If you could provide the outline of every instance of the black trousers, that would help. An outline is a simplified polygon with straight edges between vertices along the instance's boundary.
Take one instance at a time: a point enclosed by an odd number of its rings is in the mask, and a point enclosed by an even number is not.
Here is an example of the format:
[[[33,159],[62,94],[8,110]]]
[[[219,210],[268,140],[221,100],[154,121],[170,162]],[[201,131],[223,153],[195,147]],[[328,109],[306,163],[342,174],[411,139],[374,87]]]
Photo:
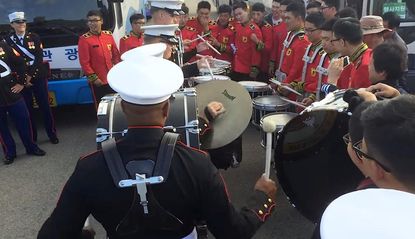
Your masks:
[[[95,108],[97,109],[102,97],[108,94],[113,94],[116,92],[108,85],[110,84],[106,84],[101,86],[97,86],[92,83],[88,83],[90,84],[91,91],[93,95],[94,99]]]
[[[221,169],[226,169],[230,167],[231,166],[234,159],[238,162],[242,162],[242,135],[236,139],[232,142],[222,147],[216,149],[212,149],[208,150],[209,155],[210,153],[211,160],[216,167],[216,168]]]

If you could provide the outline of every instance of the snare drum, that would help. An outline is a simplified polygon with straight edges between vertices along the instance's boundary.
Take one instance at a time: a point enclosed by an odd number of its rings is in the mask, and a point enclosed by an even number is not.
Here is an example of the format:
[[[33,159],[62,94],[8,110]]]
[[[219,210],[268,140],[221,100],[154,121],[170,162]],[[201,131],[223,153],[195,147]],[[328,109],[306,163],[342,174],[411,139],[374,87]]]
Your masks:
[[[253,81],[240,81],[239,83],[244,86],[251,96],[252,100],[253,99],[259,96],[268,95],[270,91],[269,85],[263,82]]]
[[[268,96],[263,96],[257,97],[253,99],[253,104],[254,110],[252,120],[252,124],[258,127],[260,127],[260,121],[262,117],[271,112],[276,112],[287,111],[290,104],[282,100],[279,96],[275,95],[270,95]]]
[[[221,75],[213,75],[213,79],[211,75],[207,75],[205,76],[192,77],[188,80],[194,82],[194,85],[201,84],[214,80],[229,80],[231,79],[227,76]]]
[[[278,132],[283,129],[284,126],[292,119],[298,115],[299,114],[288,112],[276,112],[274,113],[266,114],[266,115],[262,117],[260,121],[261,129],[261,146],[265,148],[266,146],[266,134],[267,133],[262,130],[263,122],[266,118],[271,118],[273,122],[277,123],[276,124],[276,130],[273,134],[272,141],[272,148],[275,148],[275,144],[278,136]]]
[[[314,222],[318,222],[329,203],[339,196],[355,190],[358,184],[363,178],[362,174],[353,163],[349,157],[347,152],[347,148],[343,141],[342,136],[348,132],[348,124],[349,116],[345,108],[339,106],[345,105],[343,100],[333,98],[335,101],[328,101],[327,107],[310,108],[294,118],[286,124],[280,132],[277,141],[274,154],[275,164],[278,180],[290,201],[305,217]]]
[[[174,93],[170,99],[170,109],[168,117],[164,126],[168,128],[179,127],[174,131],[180,134],[181,141],[191,147],[200,148],[199,134],[197,112],[196,92],[194,88],[188,88]],[[117,139],[120,138],[126,134],[128,130],[128,125],[121,107],[121,97],[117,94],[105,96],[102,98],[98,108],[97,114],[98,120],[96,132],[97,133],[96,140],[99,148],[101,143],[102,142],[113,137]],[[181,126],[188,126],[186,128]]]

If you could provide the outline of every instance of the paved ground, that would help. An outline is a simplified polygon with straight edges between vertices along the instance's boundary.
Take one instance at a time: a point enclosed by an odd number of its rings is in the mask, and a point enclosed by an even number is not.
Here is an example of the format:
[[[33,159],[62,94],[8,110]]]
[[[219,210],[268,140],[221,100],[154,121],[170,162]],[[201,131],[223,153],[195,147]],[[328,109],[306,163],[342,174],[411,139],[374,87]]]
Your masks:
[[[44,221],[50,214],[54,207],[65,182],[73,170],[79,156],[93,150],[95,146],[95,117],[92,106],[79,106],[75,107],[62,107],[55,110],[59,138],[61,142],[57,145],[50,145],[44,132],[40,130],[39,137],[39,146],[47,152],[46,157],[32,157],[26,156],[18,137],[14,137],[18,143],[18,157],[14,164],[6,166],[0,163],[0,239],[28,239],[35,238],[39,229]],[[259,132],[250,126],[244,134],[244,158],[240,167],[236,169],[230,169],[223,172],[226,181],[231,195],[232,202],[238,207],[243,205],[257,178],[261,175],[264,165],[265,152],[259,145],[260,139]],[[309,238],[313,229],[313,224],[300,215],[295,208],[291,207],[280,189],[278,196],[278,204],[275,212],[270,219],[258,232],[254,239],[278,238],[282,239]],[[96,238],[103,239],[106,234],[97,226],[98,234]]]

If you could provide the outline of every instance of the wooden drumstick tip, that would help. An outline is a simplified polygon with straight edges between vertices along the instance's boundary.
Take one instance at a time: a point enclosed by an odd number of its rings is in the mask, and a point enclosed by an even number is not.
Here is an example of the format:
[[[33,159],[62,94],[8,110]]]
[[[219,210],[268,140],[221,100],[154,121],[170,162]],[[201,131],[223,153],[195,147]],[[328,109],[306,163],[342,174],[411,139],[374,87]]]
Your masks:
[[[271,133],[275,131],[277,126],[275,122],[273,122],[271,118],[265,117],[263,121],[262,128],[264,132]]]

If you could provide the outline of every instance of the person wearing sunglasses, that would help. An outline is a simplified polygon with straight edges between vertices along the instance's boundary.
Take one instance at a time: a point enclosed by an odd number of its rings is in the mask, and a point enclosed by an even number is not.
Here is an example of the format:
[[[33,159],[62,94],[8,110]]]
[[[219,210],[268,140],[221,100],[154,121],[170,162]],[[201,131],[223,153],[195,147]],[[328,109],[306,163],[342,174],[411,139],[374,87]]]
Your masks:
[[[49,63],[43,61],[43,46],[41,42],[40,37],[36,34],[28,31],[24,12],[14,12],[9,15],[10,24],[13,30],[5,39],[10,46],[24,58],[25,64],[25,88],[21,91],[26,102],[26,105],[29,111],[32,128],[33,141],[37,141],[37,130],[36,123],[34,119],[33,97],[34,97],[43,117],[45,130],[49,139],[52,144],[58,144],[59,142],[55,126],[54,118],[51,111],[49,103],[48,88],[47,78],[49,77]]]

